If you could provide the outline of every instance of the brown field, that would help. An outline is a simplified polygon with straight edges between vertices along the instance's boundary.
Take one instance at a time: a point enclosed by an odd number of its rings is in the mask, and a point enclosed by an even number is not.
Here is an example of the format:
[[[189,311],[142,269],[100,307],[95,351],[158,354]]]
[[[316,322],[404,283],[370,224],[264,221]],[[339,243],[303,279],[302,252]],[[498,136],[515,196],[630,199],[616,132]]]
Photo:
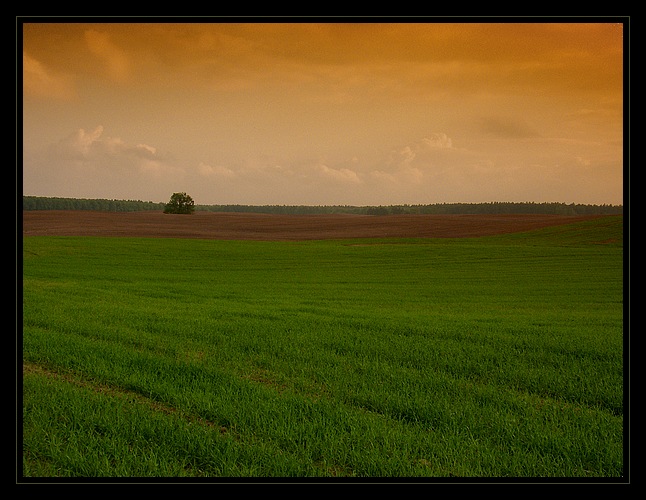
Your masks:
[[[64,211],[23,211],[23,236],[51,235],[60,236],[147,237],[216,239],[227,240],[280,240],[284,241],[356,238],[396,238],[403,237],[448,238],[475,237],[524,231],[592,219],[600,216],[514,215],[399,215],[379,216],[357,215],[286,215],[196,212],[192,215],[172,215],[157,211],[127,212]]]

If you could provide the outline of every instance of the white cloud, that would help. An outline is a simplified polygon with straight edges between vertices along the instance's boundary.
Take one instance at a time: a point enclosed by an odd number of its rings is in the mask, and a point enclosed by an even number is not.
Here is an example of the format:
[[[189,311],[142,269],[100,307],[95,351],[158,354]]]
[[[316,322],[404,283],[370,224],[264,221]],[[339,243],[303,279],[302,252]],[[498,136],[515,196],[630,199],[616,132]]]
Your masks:
[[[357,184],[361,183],[361,179],[355,171],[345,168],[340,168],[338,169],[329,167],[323,164],[319,164],[317,168],[318,171],[324,178],[331,179],[338,182],[345,183]]]
[[[309,159],[293,160],[285,164],[269,156],[260,155],[259,157],[250,157],[241,162],[230,164],[200,162],[195,171],[193,190],[198,198],[211,199],[215,203],[290,204],[304,204],[351,203],[360,189],[364,181],[362,174],[355,170],[356,161],[330,165],[326,161]]]
[[[185,172],[160,156],[156,148],[146,144],[130,144],[117,137],[104,136],[104,128],[100,125],[89,131],[79,129],[57,143],[38,151],[25,151],[23,159],[23,184],[25,193],[46,196],[72,196],[80,191],[86,193],[83,197],[93,197],[122,198],[126,196],[135,199],[146,199],[156,201],[163,201],[171,193],[178,190],[177,184],[185,178]]]
[[[66,100],[73,98],[76,94],[73,80],[70,76],[55,72],[49,69],[42,63],[34,58],[23,52],[23,89],[25,96],[31,96],[41,98],[50,98]]]
[[[412,150],[410,146],[405,146],[404,148],[399,151],[400,161],[399,159],[399,164],[401,165],[405,164],[409,164],[415,159],[416,155],[416,153]]]
[[[83,164],[89,169],[104,170],[133,171],[140,170],[151,171],[172,170],[171,165],[166,165],[153,146],[145,144],[130,145],[117,137],[103,136],[104,128],[100,124],[94,130],[88,131],[80,129],[49,148],[49,152],[53,161],[62,160],[71,160]]]
[[[80,129],[40,152],[24,151],[23,183],[25,195],[135,199],[166,201],[172,192],[186,191],[199,203],[300,204],[379,204],[498,201],[543,201],[547,193],[555,199],[573,199],[582,185],[593,184],[583,179],[604,176],[610,180],[620,165],[600,156],[592,143],[583,148],[581,143],[542,139],[513,140],[510,152],[509,142],[498,138],[468,142],[468,148],[455,147],[453,140],[445,133],[435,133],[418,140],[405,143],[389,152],[362,157],[352,149],[345,158],[340,155],[316,158],[283,157],[260,154],[232,159],[214,157],[206,161],[186,161],[193,169],[180,168],[156,147],[145,142],[131,141],[107,135],[101,125],[90,129]],[[611,189],[619,189],[608,182]]]
[[[103,126],[99,125],[96,129],[89,133],[86,133],[84,129],[80,129],[65,142],[71,149],[77,150],[85,155],[89,154],[92,147],[100,138],[103,132]],[[103,142],[106,144],[114,143],[114,139],[108,139],[109,140]]]
[[[156,153],[156,148],[153,147],[145,144],[138,144],[136,147],[140,149],[148,151],[150,154],[155,155]]]
[[[434,133],[428,138],[423,138],[421,142],[429,148],[436,149],[452,149],[452,140],[444,133]]]
[[[198,172],[203,176],[207,177],[232,178],[236,176],[235,172],[231,169],[220,165],[212,166],[202,162],[200,162],[198,166]]]
[[[374,179],[399,184],[418,184],[426,177],[442,170],[452,157],[460,152],[453,147],[452,140],[446,133],[433,133],[429,137],[425,137],[418,141],[404,146],[392,152],[387,159],[370,172],[370,176]]]
[[[54,162],[58,160],[66,160],[85,161],[89,159],[93,146],[99,139],[103,132],[103,127],[99,125],[92,132],[87,132],[82,128],[55,144],[50,146],[49,151]]]

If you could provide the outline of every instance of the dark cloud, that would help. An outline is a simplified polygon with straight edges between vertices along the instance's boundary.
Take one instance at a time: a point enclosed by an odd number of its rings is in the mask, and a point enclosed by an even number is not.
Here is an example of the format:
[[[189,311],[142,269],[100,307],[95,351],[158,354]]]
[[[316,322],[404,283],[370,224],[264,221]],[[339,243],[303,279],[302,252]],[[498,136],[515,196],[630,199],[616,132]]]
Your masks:
[[[484,117],[479,120],[479,128],[482,133],[504,138],[519,139],[540,137],[540,134],[523,120],[509,117],[493,117]]]

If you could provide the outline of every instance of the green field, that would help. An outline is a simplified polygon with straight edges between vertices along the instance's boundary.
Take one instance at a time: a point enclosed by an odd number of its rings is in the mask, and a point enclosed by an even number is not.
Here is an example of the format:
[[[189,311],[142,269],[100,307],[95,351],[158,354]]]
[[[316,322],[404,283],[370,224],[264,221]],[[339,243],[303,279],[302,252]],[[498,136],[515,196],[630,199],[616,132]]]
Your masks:
[[[624,474],[623,216],[613,216],[535,231],[487,238],[271,242],[89,237],[25,237],[23,242],[22,435],[22,477],[405,477],[462,477],[621,478]]]

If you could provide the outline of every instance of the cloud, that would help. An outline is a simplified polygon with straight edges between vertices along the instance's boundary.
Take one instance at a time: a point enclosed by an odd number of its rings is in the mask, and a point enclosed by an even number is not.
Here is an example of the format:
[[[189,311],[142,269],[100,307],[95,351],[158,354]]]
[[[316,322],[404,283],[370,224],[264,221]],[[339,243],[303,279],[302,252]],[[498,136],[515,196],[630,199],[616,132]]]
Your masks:
[[[437,181],[456,160],[456,155],[463,158],[463,152],[454,148],[452,139],[444,132],[432,133],[418,141],[403,146],[391,152],[389,156],[382,161],[377,163],[368,173],[370,184],[376,191],[381,192],[385,195],[389,194],[397,198],[404,199],[417,196],[426,189],[430,183]]]
[[[418,178],[420,173],[419,168],[433,167],[440,164],[450,155],[457,151],[453,146],[452,139],[445,133],[433,133],[418,141],[393,151],[383,167],[388,170],[392,170],[401,172],[407,170],[415,172],[414,178]]]
[[[119,82],[124,82],[128,77],[130,70],[130,62],[125,52],[112,42],[109,34],[90,29],[85,31],[84,35],[87,47],[92,53],[100,58],[106,64],[105,68],[109,77],[114,81]]]
[[[42,63],[34,58],[23,52],[23,91],[26,96],[32,96],[40,98],[49,98],[65,100],[69,100],[76,95],[73,79],[69,76],[62,73],[57,73],[49,69]]]
[[[221,164],[213,165],[204,162],[200,162],[197,169],[198,174],[206,178],[235,179],[241,182],[257,183],[269,180],[279,180],[283,182],[290,182],[294,181],[313,184],[322,182],[344,184],[358,184],[362,182],[360,175],[354,170],[341,166],[330,166],[324,162],[318,161],[313,162],[308,160],[296,161],[293,165],[286,166],[279,163],[273,158],[249,158],[240,164],[227,166]]]
[[[491,147],[490,140],[483,143],[469,143],[469,147],[458,147],[448,134],[440,132],[432,134],[394,150],[390,155],[375,163],[365,176],[365,184],[372,193],[368,203],[428,203],[469,201],[474,202],[499,201],[544,201],[543,187],[548,185],[547,191],[553,187],[567,184],[562,177],[572,170],[570,166],[566,169],[554,167],[550,168],[537,161],[549,161],[554,157],[545,154],[545,139],[529,141],[511,149],[499,147],[498,142]],[[580,166],[584,166],[587,160],[582,157],[576,160]],[[558,155],[563,158],[572,157],[566,150]]]
[[[428,138],[423,138],[421,143],[426,146],[433,149],[452,149],[452,140],[444,133],[434,133]]]
[[[509,117],[498,117],[488,116],[480,119],[479,124],[480,131],[486,134],[504,138],[516,139],[540,137],[540,134],[523,120]]]
[[[103,127],[100,125],[90,132],[86,132],[83,128],[78,130],[72,134],[58,142],[57,144],[50,146],[50,151],[54,159],[84,161],[90,156],[92,147],[99,139],[103,132]]]
[[[214,163],[201,161],[193,172],[192,183],[195,197],[215,200],[219,203],[284,204],[306,204],[351,203],[364,183],[363,174],[353,167],[359,162],[355,159],[340,163],[330,163],[323,159],[300,158],[291,160],[284,163],[270,155],[259,155],[232,163]]]
[[[162,201],[171,193],[178,190],[177,184],[183,181],[185,174],[184,170],[174,165],[157,152],[157,148],[144,143],[134,144],[126,142],[120,138],[104,135],[104,127],[100,125],[91,130],[79,129],[65,138],[38,151],[25,151],[23,161],[23,182],[25,192],[48,196],[69,196],[80,191],[86,192],[86,197],[124,198],[126,192],[132,199],[145,199]]]
[[[48,148],[54,159],[74,160],[98,168],[108,165],[122,165],[123,169],[136,166],[137,160],[142,159],[150,161],[158,161],[155,148],[146,144],[128,145],[118,137],[103,137],[104,126],[99,125],[94,130],[88,131],[82,128]]]
[[[320,163],[317,168],[317,170],[322,177],[328,179],[338,182],[343,183],[360,184],[361,180],[356,172],[347,168],[332,168]]]
[[[231,179],[235,177],[236,173],[231,169],[220,165],[212,166],[206,163],[200,162],[198,166],[198,171],[200,175],[207,177],[222,178],[226,178]]]
[[[145,144],[138,144],[136,147],[140,149],[144,150],[153,155],[157,154],[156,153],[156,148],[153,147]]]

